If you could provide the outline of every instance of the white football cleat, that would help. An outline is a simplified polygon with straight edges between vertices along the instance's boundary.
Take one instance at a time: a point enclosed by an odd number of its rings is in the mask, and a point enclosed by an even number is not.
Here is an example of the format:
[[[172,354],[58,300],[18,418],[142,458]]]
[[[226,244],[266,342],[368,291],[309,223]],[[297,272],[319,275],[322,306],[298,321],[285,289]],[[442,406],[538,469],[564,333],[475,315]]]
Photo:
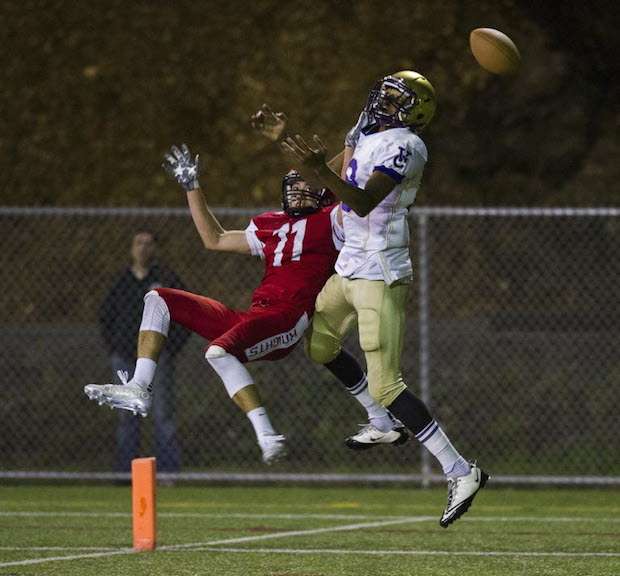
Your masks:
[[[151,394],[148,390],[139,386],[139,385],[128,382],[128,373],[120,370],[116,373],[123,384],[117,385],[112,384],[102,385],[89,384],[84,387],[84,391],[88,398],[96,401],[101,405],[105,404],[113,408],[131,411],[135,415],[139,414],[143,417],[147,416],[151,406],[152,401]]]
[[[276,434],[272,434],[268,435],[258,435],[258,444],[261,449],[263,462],[269,465],[283,458],[286,454],[285,436]]]
[[[462,516],[469,508],[478,491],[484,487],[490,476],[474,463],[470,463],[471,468],[469,474],[455,478],[448,478],[448,496],[447,505],[440,520],[440,525],[446,529],[453,522]]]
[[[409,435],[405,427],[397,420],[395,420],[395,427],[386,432],[383,432],[370,423],[362,426],[361,430],[356,434],[345,439],[345,445],[349,448],[357,451],[366,450],[380,444],[390,444],[397,446],[402,444],[407,441]]]

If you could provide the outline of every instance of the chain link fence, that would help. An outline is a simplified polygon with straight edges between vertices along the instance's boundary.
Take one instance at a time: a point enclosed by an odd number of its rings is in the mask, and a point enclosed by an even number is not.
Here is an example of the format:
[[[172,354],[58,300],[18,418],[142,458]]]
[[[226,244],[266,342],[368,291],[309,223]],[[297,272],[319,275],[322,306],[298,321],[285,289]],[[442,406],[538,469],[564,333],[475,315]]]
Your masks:
[[[499,481],[620,483],[619,420],[620,338],[620,209],[472,209],[426,208],[412,212],[412,256],[417,272],[411,297],[402,370],[410,387],[424,398],[461,452],[483,463]],[[245,307],[262,276],[262,263],[250,257],[205,252],[185,209],[86,209],[0,208],[1,266],[4,280],[0,322],[0,373],[2,377],[0,412],[0,477],[123,477],[115,473],[117,413],[88,401],[82,391],[84,384],[111,382],[111,360],[101,336],[100,307],[111,286],[129,260],[129,247],[135,231],[149,229],[158,237],[158,261],[174,271],[189,290],[214,297],[233,307]],[[249,365],[277,429],[289,437],[290,458],[267,470],[263,467],[249,422],[228,399],[223,386],[203,357],[204,343],[194,334],[174,357],[175,422],[182,466],[175,478],[283,480],[436,480],[440,471],[413,440],[399,448],[379,448],[366,453],[350,453],[342,442],[366,417],[358,405],[325,370],[306,359],[301,346],[284,361]],[[225,229],[244,229],[253,212],[222,208],[217,213]],[[155,435],[151,417],[140,422],[140,454],[151,455],[155,450]],[[354,337],[349,345],[358,350]]]

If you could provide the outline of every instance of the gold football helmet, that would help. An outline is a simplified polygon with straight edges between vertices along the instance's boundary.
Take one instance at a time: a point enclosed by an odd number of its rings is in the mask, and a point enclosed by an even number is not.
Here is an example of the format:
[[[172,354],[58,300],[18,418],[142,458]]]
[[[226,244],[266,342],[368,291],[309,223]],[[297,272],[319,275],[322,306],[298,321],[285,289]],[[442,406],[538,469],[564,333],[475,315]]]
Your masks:
[[[435,90],[429,81],[419,73],[409,70],[405,70],[387,76],[378,81],[369,94],[366,110],[371,123],[377,123],[394,127],[408,127],[419,133],[431,120],[436,110]]]

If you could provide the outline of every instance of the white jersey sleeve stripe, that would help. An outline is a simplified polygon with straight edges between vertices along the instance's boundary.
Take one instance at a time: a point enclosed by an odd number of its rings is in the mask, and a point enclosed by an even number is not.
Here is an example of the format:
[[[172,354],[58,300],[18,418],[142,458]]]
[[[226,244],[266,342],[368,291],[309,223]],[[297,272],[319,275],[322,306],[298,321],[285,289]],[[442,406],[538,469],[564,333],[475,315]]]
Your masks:
[[[264,243],[260,241],[256,234],[256,230],[258,229],[253,220],[252,220],[248,226],[245,231],[245,235],[247,240],[250,247],[251,253],[254,256],[259,256],[263,261],[265,257],[264,252]]]

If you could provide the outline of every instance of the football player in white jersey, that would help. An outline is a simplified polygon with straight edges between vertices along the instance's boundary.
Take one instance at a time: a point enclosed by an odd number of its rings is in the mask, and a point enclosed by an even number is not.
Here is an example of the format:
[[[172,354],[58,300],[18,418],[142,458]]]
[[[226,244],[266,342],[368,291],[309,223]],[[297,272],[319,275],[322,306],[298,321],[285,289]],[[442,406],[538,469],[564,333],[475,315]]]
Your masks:
[[[427,149],[419,134],[430,123],[435,111],[435,91],[427,79],[414,71],[401,71],[380,79],[370,93],[365,107],[355,127],[347,134],[344,151],[334,160],[326,163],[326,149],[316,135],[312,147],[300,135],[282,137],[281,147],[300,162],[306,179],[331,189],[343,203],[345,242],[336,264],[336,273],[327,282],[318,296],[311,332],[307,333],[309,355],[316,362],[337,368],[343,375],[354,369],[342,347],[342,340],[357,320],[360,345],[366,357],[369,393],[411,430],[419,441],[438,459],[448,480],[448,501],[439,523],[445,528],[466,512],[477,493],[486,483],[488,475],[474,463],[470,463],[461,456],[429,412],[425,404],[408,389],[403,380],[400,367],[407,299],[413,272],[409,252],[408,210],[414,203],[428,156]],[[375,432],[371,423],[349,440],[357,445],[371,445]],[[272,124],[280,124],[286,120],[282,114],[267,114]]]

